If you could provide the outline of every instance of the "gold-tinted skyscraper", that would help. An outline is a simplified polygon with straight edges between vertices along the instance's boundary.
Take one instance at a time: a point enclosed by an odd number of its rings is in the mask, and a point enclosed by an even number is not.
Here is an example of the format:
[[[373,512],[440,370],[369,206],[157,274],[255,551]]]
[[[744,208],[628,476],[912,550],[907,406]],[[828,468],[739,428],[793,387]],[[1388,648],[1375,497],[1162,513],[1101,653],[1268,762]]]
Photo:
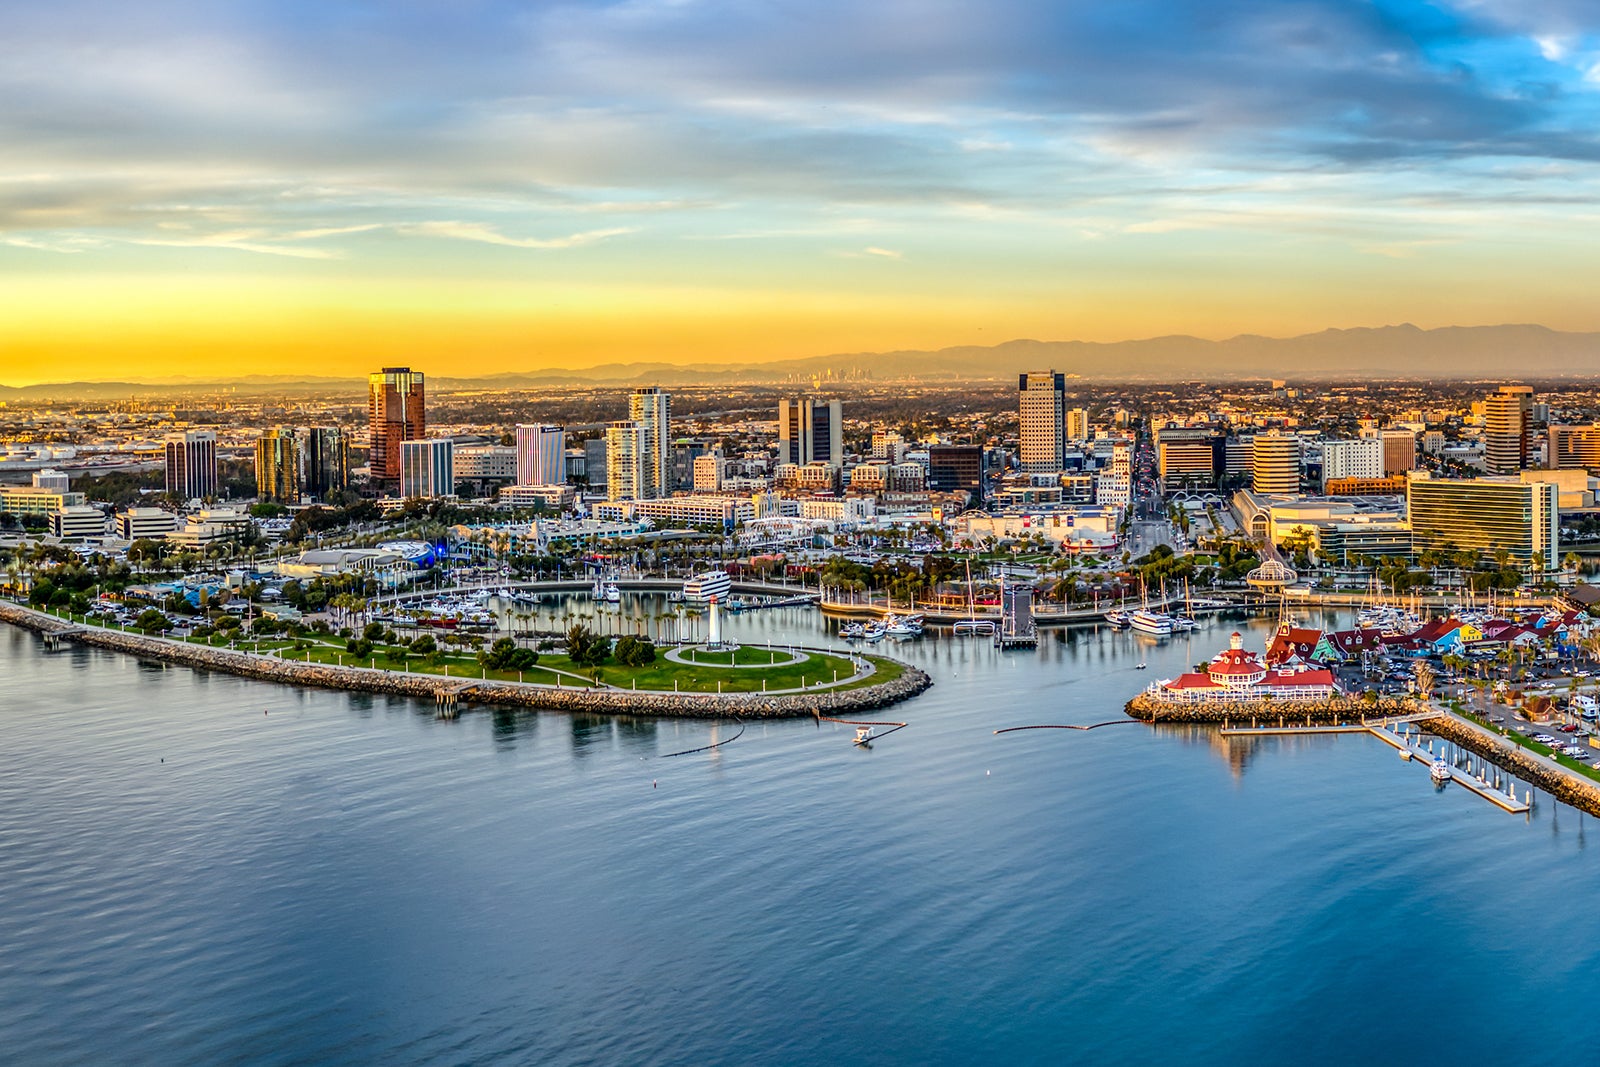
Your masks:
[[[256,466],[258,497],[262,502],[293,504],[300,503],[303,486],[302,444],[294,429],[281,427],[271,431],[258,441],[256,449]]]
[[[399,479],[401,470],[401,442],[424,438],[426,429],[424,374],[405,367],[385,368],[369,377],[370,476],[375,481]]]

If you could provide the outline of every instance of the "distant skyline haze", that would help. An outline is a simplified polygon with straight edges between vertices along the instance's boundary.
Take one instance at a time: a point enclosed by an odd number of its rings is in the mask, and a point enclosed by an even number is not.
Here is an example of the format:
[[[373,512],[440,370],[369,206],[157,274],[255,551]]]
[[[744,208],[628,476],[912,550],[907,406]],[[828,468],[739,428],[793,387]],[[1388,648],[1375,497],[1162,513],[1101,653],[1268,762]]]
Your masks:
[[[1107,342],[1169,335],[1285,337],[1339,327],[1540,324],[1561,331],[1600,331],[1593,285],[1600,262],[1600,11],[1593,2],[1248,0],[1088,3],[1017,0],[790,5],[642,0],[619,3],[62,3],[0,8],[0,383],[171,376],[358,375],[390,362],[463,376],[641,362],[717,367],[865,352],[994,345],[1020,338]]]

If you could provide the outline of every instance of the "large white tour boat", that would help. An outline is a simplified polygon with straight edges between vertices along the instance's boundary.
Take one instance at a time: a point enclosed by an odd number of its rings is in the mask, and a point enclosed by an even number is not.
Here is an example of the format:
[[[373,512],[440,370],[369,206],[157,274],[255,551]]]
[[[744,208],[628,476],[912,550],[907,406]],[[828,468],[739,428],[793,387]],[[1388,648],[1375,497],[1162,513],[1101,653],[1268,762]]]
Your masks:
[[[695,576],[684,583],[683,596],[686,601],[707,603],[714,597],[721,601],[726,599],[731,589],[731,578],[725,571],[713,570]]]

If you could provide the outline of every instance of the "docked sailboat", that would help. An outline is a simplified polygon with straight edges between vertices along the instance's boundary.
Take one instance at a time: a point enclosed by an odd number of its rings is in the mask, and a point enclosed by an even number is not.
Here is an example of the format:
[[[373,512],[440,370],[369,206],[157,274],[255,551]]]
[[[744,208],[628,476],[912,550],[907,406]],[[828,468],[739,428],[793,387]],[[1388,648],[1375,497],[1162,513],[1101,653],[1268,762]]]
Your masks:
[[[969,613],[968,619],[958,620],[953,626],[953,633],[958,636],[975,635],[992,635],[996,628],[993,620],[977,618],[971,575],[970,560],[966,564],[966,585]]]

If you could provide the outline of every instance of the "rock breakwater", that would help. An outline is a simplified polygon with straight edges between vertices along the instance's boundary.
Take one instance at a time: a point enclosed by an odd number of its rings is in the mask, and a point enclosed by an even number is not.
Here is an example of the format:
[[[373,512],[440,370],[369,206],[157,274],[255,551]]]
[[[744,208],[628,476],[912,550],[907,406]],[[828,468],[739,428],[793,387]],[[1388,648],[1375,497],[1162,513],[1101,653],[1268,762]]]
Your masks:
[[[1371,702],[1358,698],[1335,698],[1323,701],[1279,701],[1245,700],[1198,703],[1165,700],[1143,691],[1128,702],[1124,711],[1131,717],[1150,722],[1189,723],[1246,726],[1353,723],[1369,718],[1420,714],[1432,710],[1425,703],[1408,697],[1393,697]]]
[[[588,714],[715,719],[736,715],[743,718],[798,718],[885,707],[916,695],[933,684],[928,674],[905,663],[899,678],[855,689],[783,694],[690,694],[607,689],[556,688],[529,684],[454,678],[367,668],[297,663],[257,654],[210,647],[96,627],[82,627],[19,605],[0,602],[0,620],[32,631],[99,648],[200,669],[287,684],[476,704],[517,706]]]
[[[1423,729],[1483,758],[1541,790],[1557,800],[1594,815],[1600,815],[1600,783],[1592,784],[1581,780],[1536,754],[1508,740],[1498,740],[1481,730],[1448,715],[1442,714],[1417,724]]]

